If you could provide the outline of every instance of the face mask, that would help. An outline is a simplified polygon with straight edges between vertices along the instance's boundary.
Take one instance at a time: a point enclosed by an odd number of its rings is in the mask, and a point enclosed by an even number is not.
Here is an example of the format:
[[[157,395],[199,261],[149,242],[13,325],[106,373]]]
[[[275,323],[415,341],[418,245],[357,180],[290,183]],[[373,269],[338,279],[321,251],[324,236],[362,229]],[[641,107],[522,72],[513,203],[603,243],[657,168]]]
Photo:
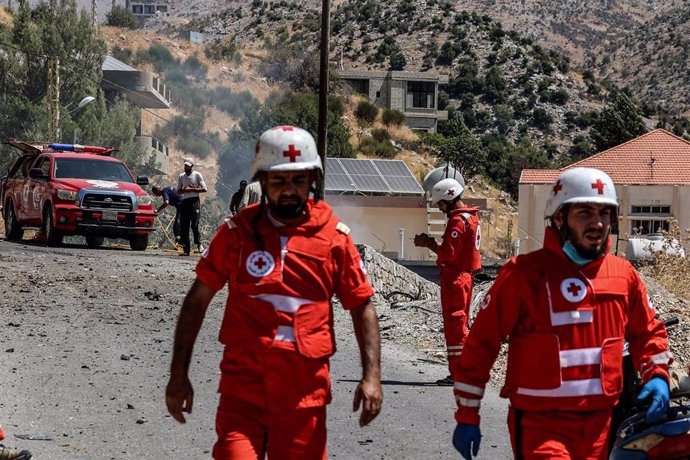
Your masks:
[[[582,256],[580,254],[575,247],[570,241],[567,241],[562,248],[563,251],[572,261],[581,266],[591,263],[593,259],[589,259]]]

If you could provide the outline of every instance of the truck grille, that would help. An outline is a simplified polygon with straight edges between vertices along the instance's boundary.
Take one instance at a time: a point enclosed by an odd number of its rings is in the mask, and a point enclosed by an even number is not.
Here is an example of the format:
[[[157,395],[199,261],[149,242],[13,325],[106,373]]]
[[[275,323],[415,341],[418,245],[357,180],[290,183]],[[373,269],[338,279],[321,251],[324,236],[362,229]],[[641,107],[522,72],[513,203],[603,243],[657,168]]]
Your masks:
[[[97,194],[87,193],[82,200],[82,207],[89,209],[114,209],[127,211],[131,211],[133,207],[132,202],[130,197],[125,195],[109,194]]]

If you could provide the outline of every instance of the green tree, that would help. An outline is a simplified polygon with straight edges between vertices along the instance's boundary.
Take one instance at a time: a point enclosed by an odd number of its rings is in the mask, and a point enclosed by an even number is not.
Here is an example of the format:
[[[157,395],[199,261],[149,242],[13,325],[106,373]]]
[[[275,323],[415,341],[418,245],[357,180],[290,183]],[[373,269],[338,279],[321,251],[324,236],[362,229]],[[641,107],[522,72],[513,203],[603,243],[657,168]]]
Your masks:
[[[485,164],[487,160],[487,153],[479,141],[469,130],[460,117],[457,117],[448,123],[448,135],[441,144],[440,149],[440,157],[445,161],[449,161],[467,178],[483,173]]]
[[[131,138],[138,119],[138,110],[131,107],[113,102],[112,108],[107,106],[100,85],[102,77],[101,67],[106,50],[105,42],[98,35],[93,26],[91,15],[84,10],[78,10],[75,0],[55,0],[54,7],[47,3],[38,3],[33,9],[28,1],[22,0],[14,14],[13,23],[0,25],[0,125],[0,136],[32,141],[40,140],[61,141],[71,139],[75,130],[81,143],[108,145],[120,149],[119,155],[126,156],[136,150]],[[51,139],[48,131],[46,89],[47,85],[47,55],[59,58],[61,83],[60,96],[62,139]],[[97,97],[97,102],[69,113],[87,94]],[[0,167],[5,167],[11,156],[0,154]],[[141,159],[126,162],[131,166],[139,164]]]
[[[120,27],[130,29],[135,29],[139,26],[139,22],[132,12],[119,5],[115,5],[106,15],[106,24],[110,26]]]
[[[498,103],[504,101],[507,94],[507,85],[498,66],[492,66],[487,73],[484,79],[484,92],[486,96],[490,101]]]
[[[402,51],[398,50],[391,54],[389,59],[390,61],[390,70],[396,71],[400,71],[404,69],[407,63],[407,62]]]
[[[624,92],[615,88],[609,94],[607,106],[601,111],[598,118],[594,123],[590,132],[590,136],[599,152],[618,145],[643,134],[647,131],[639,111],[629,96]]]

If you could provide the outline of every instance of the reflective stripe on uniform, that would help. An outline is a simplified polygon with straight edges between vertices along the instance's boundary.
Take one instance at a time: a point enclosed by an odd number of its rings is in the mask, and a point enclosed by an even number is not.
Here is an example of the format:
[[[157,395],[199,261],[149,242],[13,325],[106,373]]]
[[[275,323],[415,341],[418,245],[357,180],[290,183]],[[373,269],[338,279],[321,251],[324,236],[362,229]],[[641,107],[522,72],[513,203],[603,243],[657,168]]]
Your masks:
[[[225,221],[226,224],[229,229],[232,229],[236,227],[236,225],[232,219],[230,218],[225,219]]]
[[[472,399],[464,398],[460,396],[456,395],[456,402],[461,406],[477,408],[480,407],[481,401],[481,399]]]
[[[561,367],[570,367],[590,365],[596,365],[601,363],[601,348],[597,347],[592,348],[575,349],[560,351],[560,357]]]
[[[460,391],[467,393],[473,394],[482,397],[484,394],[484,388],[479,387],[460,382],[455,382],[454,389]]]
[[[667,351],[653,355],[650,359],[650,362],[656,365],[666,365],[670,364],[672,357],[672,356],[671,352]]]
[[[555,389],[543,390],[532,389],[519,387],[516,392],[521,395],[543,397],[565,397],[599,395],[603,395],[602,383],[600,378],[594,378],[592,379],[586,379],[566,381],[562,382],[560,387]]]
[[[294,342],[296,341],[295,337],[294,328],[290,326],[279,325],[277,331],[275,338],[276,341],[281,341]]]
[[[272,294],[262,294],[251,297],[270,303],[278,311],[295,314],[301,306],[308,303],[314,303],[311,300],[297,297]]]

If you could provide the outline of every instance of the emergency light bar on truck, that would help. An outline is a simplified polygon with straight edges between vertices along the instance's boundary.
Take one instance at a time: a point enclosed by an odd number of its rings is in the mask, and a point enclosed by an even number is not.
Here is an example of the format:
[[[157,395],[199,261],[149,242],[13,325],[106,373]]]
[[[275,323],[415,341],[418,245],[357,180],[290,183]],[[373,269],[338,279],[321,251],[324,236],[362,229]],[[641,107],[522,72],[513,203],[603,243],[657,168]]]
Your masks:
[[[117,149],[110,147],[87,146],[76,144],[63,144],[55,143],[51,144],[35,143],[29,143],[13,139],[8,139],[5,143],[14,147],[22,151],[26,154],[30,154],[37,155],[42,153],[51,151],[62,152],[88,153],[105,156],[110,156],[112,152],[117,151]]]
[[[99,155],[105,155],[109,156],[116,149],[109,147],[87,146],[76,144],[49,144],[47,147],[56,151],[60,151],[80,153],[91,153]]]

